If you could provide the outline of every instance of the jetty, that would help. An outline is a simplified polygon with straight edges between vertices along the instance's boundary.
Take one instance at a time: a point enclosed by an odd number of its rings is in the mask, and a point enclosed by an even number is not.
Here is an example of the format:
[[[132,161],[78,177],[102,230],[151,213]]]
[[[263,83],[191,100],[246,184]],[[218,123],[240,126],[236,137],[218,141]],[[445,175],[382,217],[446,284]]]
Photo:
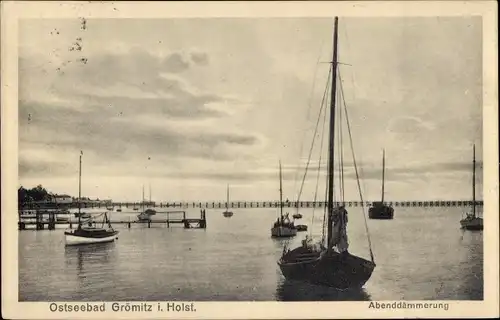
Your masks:
[[[200,210],[200,218],[188,218],[185,211],[171,211],[157,212],[157,214],[164,214],[165,218],[152,219],[147,221],[133,220],[129,219],[125,220],[111,220],[112,225],[125,225],[128,229],[133,225],[147,225],[148,229],[153,225],[162,225],[167,227],[171,227],[171,225],[180,225],[187,229],[206,229],[207,223],[205,210]],[[20,214],[19,217],[18,226],[19,230],[27,230],[27,226],[33,226],[34,224],[36,230],[43,230],[47,227],[48,230],[54,230],[57,225],[67,225],[71,229],[78,224],[76,218],[73,220],[63,221],[59,221],[56,216],[62,213],[57,211],[43,210],[36,210],[36,212],[28,215],[24,214]]]
[[[230,208],[280,208],[280,201],[234,201],[229,203],[217,201],[211,201],[207,202],[167,202],[151,203],[145,207],[164,208],[176,208],[187,209],[191,208],[210,209],[223,209]],[[384,201],[385,205],[397,207],[463,207],[472,206],[474,202],[467,200],[423,200],[419,201]],[[68,203],[57,203],[32,202],[23,204],[21,210],[54,209],[65,209],[78,208],[78,202]],[[140,202],[115,202],[106,204],[89,202],[81,204],[81,208],[130,208],[142,206]],[[327,202],[315,201],[301,201],[299,202],[287,201],[283,203],[283,207],[292,208],[320,208],[325,206]],[[333,205],[343,205],[347,207],[352,207],[371,206],[374,201],[347,201],[343,202],[337,202]],[[477,200],[475,206],[483,206],[483,200]]]

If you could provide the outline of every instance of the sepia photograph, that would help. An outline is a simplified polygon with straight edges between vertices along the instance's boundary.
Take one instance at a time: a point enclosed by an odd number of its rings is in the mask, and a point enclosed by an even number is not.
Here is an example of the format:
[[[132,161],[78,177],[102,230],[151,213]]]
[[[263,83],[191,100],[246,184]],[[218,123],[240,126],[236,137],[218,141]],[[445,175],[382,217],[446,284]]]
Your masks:
[[[321,16],[230,16],[106,17],[86,15],[30,17],[17,20],[17,106],[8,106],[16,116],[16,138],[9,136],[17,150],[14,164],[17,174],[9,185],[17,188],[17,211],[2,212],[2,231],[8,228],[15,241],[8,244],[17,256],[16,302],[45,302],[48,316],[72,316],[78,310],[96,317],[100,311],[129,312],[128,316],[149,316],[154,311],[169,317],[192,317],[201,307],[196,302],[362,302],[365,313],[382,309],[448,311],[454,301],[484,302],[486,298],[485,241],[484,223],[498,225],[498,202],[492,220],[486,212],[486,193],[498,197],[498,178],[494,190],[486,188],[485,162],[493,149],[486,146],[484,17],[480,15],[351,15],[331,10]],[[108,3],[107,10],[120,13],[119,3]],[[498,238],[498,228],[488,234]]]

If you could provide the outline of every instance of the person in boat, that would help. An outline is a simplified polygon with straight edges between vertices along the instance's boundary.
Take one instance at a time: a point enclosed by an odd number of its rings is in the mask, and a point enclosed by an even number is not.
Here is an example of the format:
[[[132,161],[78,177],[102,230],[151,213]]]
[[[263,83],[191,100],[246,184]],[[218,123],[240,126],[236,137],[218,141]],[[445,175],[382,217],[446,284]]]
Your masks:
[[[348,248],[347,250],[348,242],[347,237],[346,228],[348,221],[348,212],[345,208],[345,206],[341,206],[334,209],[332,213],[332,219],[334,223],[333,227],[336,231],[336,238],[334,241],[338,249],[342,255],[348,255]]]

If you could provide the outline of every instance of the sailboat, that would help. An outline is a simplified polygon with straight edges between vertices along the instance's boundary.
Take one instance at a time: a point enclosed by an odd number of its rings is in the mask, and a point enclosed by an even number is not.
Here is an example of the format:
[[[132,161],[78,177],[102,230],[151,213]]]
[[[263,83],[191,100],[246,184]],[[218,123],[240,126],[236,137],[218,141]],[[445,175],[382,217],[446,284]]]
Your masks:
[[[380,202],[373,202],[372,207],[369,208],[369,219],[393,219],[394,215],[394,209],[392,206],[388,206],[384,203],[385,185],[385,149],[383,150],[382,169],[383,167],[382,174],[382,196]]]
[[[153,209],[147,208],[149,209],[144,210],[145,204],[144,191],[144,187],[143,185],[142,196],[142,204],[143,212],[142,212],[137,216],[140,222],[141,221],[150,221],[152,215],[156,215],[156,211]],[[150,192],[149,197],[150,195],[149,203],[153,203],[151,201],[151,186],[150,188]]]
[[[290,220],[289,213],[283,214],[282,183],[282,179],[281,162],[280,160],[279,165],[280,193],[280,208],[279,215],[277,219],[274,223],[271,229],[271,236],[276,238],[277,237],[292,237],[297,235],[297,229],[293,221]]]
[[[113,229],[106,213],[105,212],[101,227],[99,228],[94,225],[90,219],[85,221],[88,225],[83,225],[83,218],[81,212],[81,179],[82,157],[83,153],[81,150],[79,162],[79,191],[78,224],[77,229],[64,231],[65,239],[65,245],[68,246],[76,245],[97,243],[112,242],[116,239],[119,232]],[[108,228],[103,228],[106,222]]]
[[[223,213],[224,217],[229,217],[233,216],[233,212],[229,210],[229,185],[227,185],[227,200],[225,206],[226,210]]]
[[[460,221],[461,227],[467,230],[483,230],[483,218],[476,216],[476,208],[475,185],[475,171],[476,167],[475,152],[475,144],[473,147],[473,167],[472,172],[473,170],[472,184],[473,202],[472,206],[473,208],[472,213],[468,213],[465,218]]]
[[[360,288],[369,280],[376,265],[374,261],[368,229],[366,215],[363,215],[370,251],[371,261],[354,255],[348,251],[349,245],[347,235],[348,212],[343,205],[344,201],[343,196],[345,189],[343,185],[343,167],[342,151],[340,147],[339,158],[340,169],[339,173],[341,202],[334,201],[334,175],[335,171],[334,160],[336,106],[337,72],[338,65],[337,58],[338,24],[338,17],[334,17],[333,56],[328,83],[331,77],[332,82],[331,87],[329,130],[328,168],[326,192],[327,196],[327,204],[324,209],[324,220],[326,224],[323,229],[323,238],[315,245],[308,236],[302,241],[302,245],[292,250],[284,246],[282,256],[277,262],[284,277],[288,280],[298,280],[339,289]],[[363,202],[358,172],[353,149],[352,154],[361,202]],[[349,123],[346,107],[346,121],[352,148],[352,141]],[[339,127],[341,128],[341,111],[339,107]],[[339,82],[339,92],[343,93],[341,80]],[[326,230],[326,243],[325,240],[325,228]],[[325,123],[327,118],[325,113]]]

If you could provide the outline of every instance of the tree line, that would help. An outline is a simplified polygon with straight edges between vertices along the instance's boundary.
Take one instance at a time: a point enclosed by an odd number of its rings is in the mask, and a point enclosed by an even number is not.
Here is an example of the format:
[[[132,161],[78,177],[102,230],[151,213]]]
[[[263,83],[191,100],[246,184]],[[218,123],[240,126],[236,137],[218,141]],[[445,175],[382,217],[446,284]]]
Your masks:
[[[23,186],[19,187],[18,192],[18,204],[23,204],[33,202],[46,201],[50,201],[55,194],[49,191],[41,185],[36,186],[30,189],[24,188]],[[90,200],[87,198],[83,198],[82,196],[82,200]],[[73,201],[78,198],[72,197]]]

